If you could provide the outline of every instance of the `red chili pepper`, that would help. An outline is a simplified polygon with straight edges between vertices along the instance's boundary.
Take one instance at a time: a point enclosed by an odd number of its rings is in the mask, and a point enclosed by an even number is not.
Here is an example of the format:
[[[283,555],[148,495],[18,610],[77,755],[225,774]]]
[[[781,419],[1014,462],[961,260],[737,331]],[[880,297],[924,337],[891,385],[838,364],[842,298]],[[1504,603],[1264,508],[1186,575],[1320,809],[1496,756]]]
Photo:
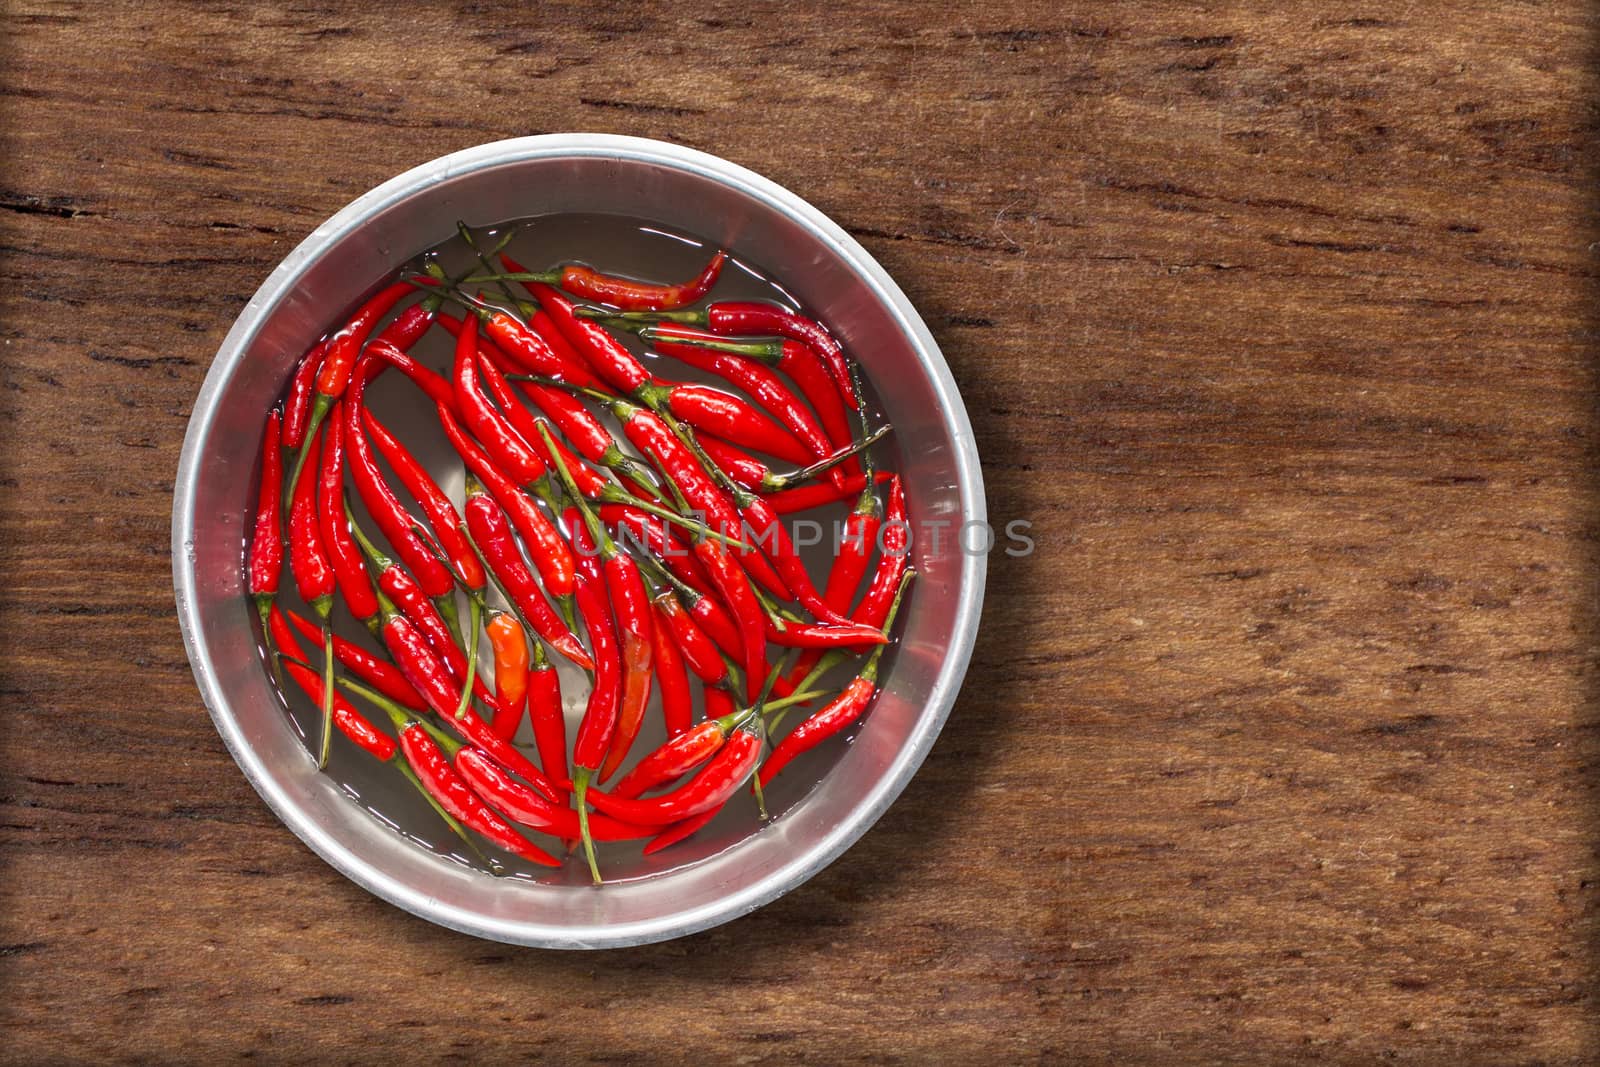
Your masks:
[[[727,257],[719,250],[697,276],[687,282],[670,285],[644,282],[600,272],[584,264],[568,264],[556,271],[536,273],[520,271],[506,280],[556,284],[584,299],[606,303],[627,310],[669,310],[686,306],[703,298],[716,283]]]
[[[629,556],[618,553],[597,523],[603,554],[608,544],[614,555],[604,556],[602,566],[610,592],[621,645],[624,686],[619,708],[617,725],[606,760],[600,769],[600,781],[608,780],[620,766],[641,729],[652,686],[653,628],[650,602],[637,566]]]
[[[328,619],[336,586],[336,577],[323,540],[317,517],[315,486],[311,480],[305,480],[295,487],[292,498],[288,533],[291,568],[302,600],[312,607],[324,622]],[[320,437],[312,436],[308,446],[314,455],[321,455]]]
[[[468,741],[482,748],[507,768],[553,799],[560,795],[556,784],[509,742],[499,737],[470,705],[459,718],[455,713],[460,701],[460,689],[450,678],[444,665],[428,646],[421,633],[380,594],[383,640],[397,666],[440,719]]]
[[[534,334],[547,345],[564,364],[576,374],[589,379],[582,384],[598,386],[602,383],[588,369],[584,358],[559,330],[554,321],[544,309],[535,306],[526,320],[526,329]]]
[[[625,395],[630,395],[650,378],[649,372],[634,355],[597,323],[577,316],[572,301],[553,287],[536,283],[527,283],[526,288],[538,299],[541,309],[548,313],[558,329],[579,353],[598,377]]]
[[[667,589],[655,598],[654,602],[662,624],[658,629],[665,629],[671,633],[674,645],[684,661],[704,683],[715,686],[728,678],[727,666],[715,642],[695,620],[674,593]],[[736,653],[740,646],[735,642]],[[733,636],[738,637],[736,629]]]
[[[737,662],[743,662],[744,646],[739,623],[718,598],[681,583],[668,581],[687,610],[690,618],[724,655]],[[707,574],[708,584],[716,586]]]
[[[325,433],[316,489],[321,532],[330,557],[339,589],[352,615],[376,631],[377,600],[359,548],[350,534],[344,507],[344,427],[339,401],[332,406]]]
[[[678,580],[704,594],[710,591],[709,578],[682,538],[664,523],[643,512],[624,504],[603,504],[597,509],[601,518],[619,539],[625,539],[624,544],[646,550],[662,561]]]
[[[652,855],[693,835],[710,823],[722,810],[727,802],[722,803],[701,814],[692,817],[672,826],[646,843],[642,851],[642,855]]]
[[[380,550],[355,520],[347,502],[345,508],[346,518],[352,533],[376,576],[376,585],[422,633],[437,655],[444,655],[444,648],[454,648],[455,642],[444,619],[411,575],[402,567]]]
[[[528,677],[528,712],[541,762],[550,774],[562,781],[570,780],[567,757],[565,712],[558,673],[545,657],[541,643],[535,639],[533,665]],[[568,840],[576,838],[577,833],[561,835]]]
[[[477,312],[488,336],[479,341],[479,357],[495,360],[505,373],[513,373],[507,366],[514,366],[518,372],[551,377],[588,387],[600,387],[604,385],[588,369],[576,352],[567,355],[529,325],[525,325],[506,312],[471,308]],[[464,326],[463,320],[442,312],[436,319],[452,336],[458,337]]]
[[[618,448],[609,431],[576,397],[562,389],[540,384],[519,375],[519,382],[525,394],[544,411],[584,458],[616,471],[647,491],[654,500],[653,488],[637,463]],[[536,448],[542,445],[537,433],[538,422],[512,392],[507,377],[509,362],[492,347],[480,344],[479,351],[485,385],[518,434]],[[573,456],[557,441],[554,451],[562,454],[586,496],[594,494],[596,483],[603,485],[604,479],[580,463],[575,466]],[[541,449],[541,457],[553,465],[552,450],[548,447]]]
[[[872,653],[863,669],[838,697],[806,719],[785,737],[762,766],[758,780],[762,788],[793,759],[849,726],[863,714],[876,692],[878,666],[885,645],[879,645]],[[892,626],[905,588],[914,573],[908,571],[901,579],[884,622],[882,633],[885,637]]]
[[[345,419],[345,439],[352,479],[368,511],[386,538],[427,595],[435,600],[447,620],[454,618],[454,580],[448,569],[437,559],[414,532],[415,520],[405,509],[380,472],[370,444],[362,430],[366,377],[358,374],[346,400]]]
[[[852,616],[854,622],[883,629],[892,611],[910,562],[909,541],[910,533],[902,484],[897,474],[891,478],[887,510],[877,538],[882,544],[881,559],[867,590]]]
[[[364,413],[364,424],[372,442],[406,489],[422,508],[437,540],[458,577],[468,589],[481,590],[485,584],[485,576],[480,564],[460,530],[461,517],[448,497],[405,445],[382,425],[368,408]]]
[[[320,703],[323,697],[323,682],[316,672],[303,664],[306,659],[304,651],[298,643],[278,607],[274,605],[269,608],[269,625],[273,643],[283,654],[303,662],[284,662],[283,666],[309,698]],[[370,723],[340,695],[335,692],[332,702],[334,724],[354,743],[381,761],[388,761],[395,753],[394,742]]]
[[[537,283],[527,283],[525,287],[538,299],[541,310],[548,314],[556,329],[580,355],[588,366],[603,380],[626,395],[630,393],[649,380],[649,372],[639,360],[597,323],[578,317],[575,313],[573,302],[555,288]],[[516,264],[507,257],[501,256],[502,261],[515,272]]]
[[[580,352],[574,349],[542,308],[530,322],[525,324],[505,310],[459,294],[470,310],[477,314],[489,339],[517,363],[533,371],[585,386],[598,386],[602,384]],[[541,316],[545,322],[543,330],[534,326]],[[561,338],[560,346],[556,342],[557,337]]]
[[[308,426],[316,378],[329,341],[324,337],[310,348],[299,363],[291,379],[284,402],[284,413],[281,444],[283,448],[298,450],[305,439]]]
[[[521,625],[509,613],[499,612],[494,614],[485,628],[493,651],[495,693],[501,707],[491,725],[498,735],[508,740],[515,736],[526,706],[529,675],[529,655],[527,637]]]
[[[733,732],[726,743],[708,765],[686,784],[664,795],[646,800],[620,798],[595,790],[589,794],[596,809],[614,818],[641,825],[666,826],[713,809],[727,799],[749,778],[759,759],[762,747],[762,738],[758,727],[748,726]]]
[[[886,640],[877,628],[852,623],[836,624],[817,624],[785,621],[781,627],[769,619],[766,634],[768,642],[783,647],[810,649],[822,649],[883,644]]]
[[[848,620],[828,605],[817,591],[783,524],[768,502],[736,483],[705,454],[692,433],[680,425],[677,430],[683,443],[694,452],[702,464],[732,501],[742,520],[744,531],[760,546],[764,547],[782,579],[798,601],[820,620],[837,625],[847,624]]]
[[[447,759],[438,745],[420,724],[412,723],[399,731],[399,745],[408,762],[426,789],[454,817],[502,849],[544,866],[559,867],[561,862],[524,838],[480,798]]]
[[[707,571],[723,600],[730,610],[739,629],[742,658],[749,698],[754,699],[766,668],[765,647],[765,614],[744,571],[721,544],[703,537],[695,543],[694,550]]]
[[[423,366],[405,352],[394,346],[375,339],[367,348],[367,359],[372,359],[379,365],[390,365],[401,371],[436,404],[444,405],[453,413],[457,412],[456,398],[450,382],[441,375]]]
[[[516,483],[523,486],[544,485],[544,496],[549,492],[546,465],[539,455],[511,426],[493,406],[478,380],[477,357],[477,329],[474,321],[467,324],[458,335],[453,366],[453,386],[456,398],[456,408],[464,424],[481,442],[498,467]]]
[[[756,359],[787,375],[814,410],[834,448],[842,448],[852,437],[846,406],[830,372],[816,352],[806,344],[794,340],[772,341],[731,341],[718,335],[725,332],[738,333],[731,320],[719,319],[719,324],[709,333],[676,324],[660,323],[649,325],[651,336],[659,342],[667,340]],[[646,324],[608,317],[610,323],[628,328],[641,328]],[[852,463],[843,467],[846,475],[857,473]]]
[[[457,644],[448,624],[437,608],[437,602],[427,598],[412,576],[380,551],[355,521],[347,504],[345,508],[346,519],[356,541],[377,575],[378,590],[394,604],[417,631],[421,633],[434,655],[440,659],[459,688],[471,674],[473,694],[493,708],[496,703],[481,678],[477,677],[467,656]]]
[[[585,503],[564,463],[558,461],[558,473],[574,501],[577,514],[581,517],[582,548],[590,545],[599,553],[619,645],[622,675],[622,688],[615,724],[599,774],[601,782],[609,778],[623,761],[641,727],[650,694],[653,643],[650,604],[639,569],[632,558],[620,552],[593,511]],[[549,432],[541,427],[541,437],[553,448]],[[583,759],[575,759],[580,770],[589,766]],[[573,529],[575,542],[581,532]]]
[[[447,437],[470,471],[509,517],[511,524],[522,538],[546,588],[554,598],[564,598],[572,593],[575,573],[572,554],[566,542],[533,501],[510,481],[489,457],[469,437],[450,411],[442,404],[437,406],[436,413]],[[556,640],[540,628],[542,636],[556,645]],[[538,626],[538,621],[530,614],[530,620]]]
[[[715,597],[685,583],[665,567],[652,555],[641,553],[639,559],[650,571],[658,586],[664,586],[663,592],[674,591],[674,606],[680,606],[679,611],[687,610],[687,625],[699,632],[701,638],[689,646],[698,673],[726,672],[727,667],[722,662],[717,650],[736,662],[743,662],[744,647],[738,623]],[[714,659],[720,664],[713,669],[703,657]],[[703,642],[707,637],[716,646],[707,650]],[[707,575],[707,584],[715,587]],[[716,674],[718,681],[723,674]],[[680,641],[680,649],[686,644]]]
[[[590,781],[606,757],[615,728],[623,688],[621,652],[597,547],[591,540],[581,515],[574,506],[565,511],[563,519],[576,547],[579,572],[577,592],[578,606],[590,636],[590,644],[595,662],[594,681],[575,742],[572,762],[574,787],[581,820],[584,816],[584,800]],[[592,847],[586,839],[586,853],[594,880],[599,881],[598,870],[592,855]],[[586,830],[579,836],[588,838]]]
[[[677,779],[713,756],[723,745],[727,737],[750,714],[735,712],[725,716],[707,720],[672,738],[640,761],[609,793],[614,798],[633,799],[662,784]]]
[[[332,638],[335,657],[349,672],[401,706],[411,710],[423,710],[427,704],[393,664],[336,635]],[[292,611],[284,613],[296,631],[309,640],[320,640],[320,629],[316,624]]]
[[[425,335],[435,320],[440,296],[431,295],[423,300],[406,308],[377,334],[372,343],[381,341],[402,350],[408,350]],[[424,279],[410,279],[418,282]]]
[[[303,479],[295,485],[292,497],[288,534],[290,562],[300,596],[315,612],[321,621],[324,653],[323,692],[321,703],[323,711],[323,730],[318,753],[318,768],[326,767],[333,725],[332,638],[330,616],[337,579],[320,530],[315,502],[315,486],[312,479]],[[303,454],[320,455],[320,435],[313,429],[306,440]]]
[[[715,334],[726,336],[776,335],[810,348],[825,364],[839,393],[852,408],[859,405],[850,376],[848,363],[839,344],[821,324],[776,305],[745,301],[727,301],[710,304],[702,310],[685,311],[624,313],[619,317],[705,327]]]
[[[652,649],[656,682],[660,692],[663,720],[668,738],[676,737],[692,727],[693,719],[693,700],[683,654],[662,613],[658,609],[652,621]]]
[[[307,435],[314,434],[327,415],[334,402],[342,397],[350,383],[359,353],[380,320],[404,297],[415,290],[409,282],[396,282],[382,290],[363,304],[346,324],[329,337],[316,380],[316,390],[313,396]],[[306,458],[306,447],[303,442],[290,476],[290,487],[296,484]]]
[[[595,664],[576,637],[548,604],[523,559],[505,512],[493,495],[485,493],[474,472],[468,479],[466,489],[465,522],[467,534],[483,555],[488,571],[494,575],[509,600],[522,614],[535,631],[563,655],[586,669],[592,669]]]
[[[882,510],[874,485],[864,485],[855,507],[846,521],[843,537],[837,548],[823,595],[825,601],[836,613],[848,613],[877,542],[878,533],[882,522]],[[821,654],[817,649],[809,649],[798,658],[786,678],[786,683],[794,683],[806,676]],[[866,475],[871,475],[873,471],[869,452],[865,462]]]
[[[501,767],[479,750],[464,746],[453,759],[455,768],[475,791],[508,818],[518,823],[565,840],[576,840],[580,834],[578,815],[569,807],[553,803],[514,779]],[[588,816],[589,827],[594,839],[605,841],[635,840],[655,833],[654,828],[633,826],[598,814]]]
[[[677,488],[691,508],[705,515],[709,528],[736,539],[741,531],[740,518],[733,503],[701,465],[699,461],[676,436],[668,423],[655,413],[625,400],[606,398],[604,402],[622,424],[625,435]],[[787,600],[791,595],[779,574],[753,545],[749,550],[740,552],[741,559],[753,578],[775,596]]]
[[[317,393],[329,398],[328,406],[343,394],[349,382],[359,353],[381,319],[403,298],[415,291],[410,282],[396,282],[380,291],[365,303],[343,327],[332,335],[317,380]],[[313,411],[313,429],[317,421],[315,401]]]
[[[607,480],[605,476],[586,463],[558,439],[553,440],[553,449],[541,438],[538,445],[542,456],[554,467],[554,456],[560,455],[585,498],[591,501],[620,498],[623,494]],[[636,490],[637,486],[629,485],[630,490]]]
[[[875,547],[882,520],[882,508],[873,486],[863,487],[855,508],[846,520],[844,534],[832,565],[823,595],[829,606],[840,612],[847,612],[854,601],[856,593]]]
[[[770,490],[765,482],[773,476],[770,466],[742,449],[711,434],[697,434],[701,446],[716,465],[735,481],[748,489],[764,492],[775,491],[776,487]]]
[[[733,353],[675,340],[672,331],[681,328],[652,326],[641,331],[640,336],[653,344],[656,351],[721,377],[750,395],[759,404],[779,420],[809,451],[811,459],[822,459],[831,454],[836,447],[811,410],[795,394],[779,375],[759,361]],[[830,479],[836,483],[844,474],[836,469],[830,473]],[[794,462],[805,463],[809,460],[801,459]]]
[[[753,302],[724,302],[710,305],[703,314],[704,323],[713,333],[742,336],[773,334],[807,346],[823,359],[840,393],[852,408],[859,405],[842,348],[827,330],[819,323],[777,306]],[[691,322],[690,318],[676,321]]]
[[[725,391],[710,386],[671,382],[654,379],[641,388],[638,395],[654,410],[666,409],[673,417],[696,428],[725,438],[742,446],[792,463],[807,464],[815,458],[809,449],[789,432],[744,400]]]
[[[284,550],[281,526],[283,475],[280,445],[281,418],[275,409],[268,417],[262,451],[262,466],[258,502],[248,563],[247,587],[260,613],[264,633],[268,631],[268,618],[280,584]]]

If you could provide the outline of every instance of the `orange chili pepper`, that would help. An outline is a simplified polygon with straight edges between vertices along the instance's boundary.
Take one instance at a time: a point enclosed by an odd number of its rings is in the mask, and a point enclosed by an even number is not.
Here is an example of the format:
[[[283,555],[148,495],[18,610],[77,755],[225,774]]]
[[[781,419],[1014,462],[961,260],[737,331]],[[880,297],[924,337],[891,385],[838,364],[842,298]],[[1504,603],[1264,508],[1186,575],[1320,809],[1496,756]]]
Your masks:
[[[492,724],[496,733],[509,740],[518,729],[524,711],[528,687],[529,655],[526,635],[522,626],[511,614],[502,612],[493,616],[485,628],[493,651],[495,691],[503,708]]]

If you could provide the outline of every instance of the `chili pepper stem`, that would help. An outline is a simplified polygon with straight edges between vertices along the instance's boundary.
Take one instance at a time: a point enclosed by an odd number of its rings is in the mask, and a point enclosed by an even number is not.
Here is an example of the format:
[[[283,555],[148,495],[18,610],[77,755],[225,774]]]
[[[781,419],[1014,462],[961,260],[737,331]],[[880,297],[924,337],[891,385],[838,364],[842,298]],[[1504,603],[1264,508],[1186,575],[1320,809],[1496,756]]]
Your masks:
[[[640,339],[653,344],[659,340],[742,356],[770,364],[779,361],[782,355],[782,341],[739,341],[731,339],[721,340],[661,333],[652,324],[635,320],[622,319],[613,311],[606,319],[605,325],[637,333]]]
[[[432,599],[452,638],[457,644],[464,647],[464,643],[460,625],[459,613],[455,599],[454,589]]]
[[[763,821],[767,821],[770,817],[764,801],[764,792],[758,776],[752,776],[752,782],[753,790],[757,805],[759,818]]]
[[[646,493],[653,499],[659,499],[659,492],[653,481],[640,465],[628,457],[622,456],[619,451],[617,458],[608,465]]]
[[[569,630],[576,634],[577,628],[576,604],[574,595],[569,594],[564,596],[554,597],[555,607]]]
[[[762,714],[785,710],[795,705],[807,702],[827,694],[822,690],[810,690],[800,691],[797,687],[796,691],[785,697],[770,701],[764,707]],[[781,721],[781,715],[774,718],[768,728],[775,729],[775,724]]]
[[[323,682],[322,719],[322,731],[318,759],[318,771],[326,768],[330,755],[333,723],[334,665],[333,638],[331,626],[325,617],[322,629],[324,659],[322,675]]]
[[[491,281],[498,282],[512,281],[523,282],[535,282],[548,285],[559,285],[562,279],[562,272],[523,272],[492,273],[468,276],[462,280],[462,284],[478,284]],[[485,258],[480,254],[480,259]]]
[[[291,499],[318,431],[336,399],[319,391],[315,393],[311,412],[304,438],[296,455],[287,483],[285,498],[286,503]]]
[[[595,886],[603,883],[598,867],[593,841],[588,822],[587,802],[587,794],[593,772],[592,768],[578,767],[573,777],[574,791],[581,839],[586,860]]]
[[[867,453],[870,448],[892,431],[892,424],[886,422],[875,430],[858,440],[805,467],[797,469],[783,475],[769,475],[763,482],[763,491],[779,491],[815,478],[843,462],[860,454]],[[873,484],[869,478],[868,489]]]
[[[455,719],[464,719],[472,699],[473,686],[476,679],[479,642],[478,638],[481,621],[481,608],[479,599],[474,598],[469,601],[469,627],[467,641],[467,664],[466,675],[461,698],[454,714]]]

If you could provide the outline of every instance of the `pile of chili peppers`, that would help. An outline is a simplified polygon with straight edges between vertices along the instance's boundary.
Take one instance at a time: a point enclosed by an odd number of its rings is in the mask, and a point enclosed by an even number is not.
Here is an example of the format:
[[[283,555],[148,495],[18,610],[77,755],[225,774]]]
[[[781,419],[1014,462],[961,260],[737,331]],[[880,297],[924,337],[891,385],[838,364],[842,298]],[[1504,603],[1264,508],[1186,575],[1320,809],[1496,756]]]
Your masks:
[[[857,722],[872,704],[880,659],[910,578],[904,496],[898,477],[875,470],[870,446],[889,430],[869,425],[856,368],[822,324],[772,304],[707,300],[727,260],[719,251],[690,282],[652,285],[573,264],[536,274],[495,250],[480,250],[463,227],[481,270],[451,279],[434,261],[387,284],[306,353],[265,426],[259,500],[248,555],[248,581],[275,674],[298,685],[323,713],[313,751],[325,767],[335,730],[376,760],[393,764],[492,871],[502,869],[483,845],[550,867],[563,862],[526,835],[547,834],[557,852],[581,846],[596,884],[595,841],[643,841],[647,855],[686,839],[710,821],[746,786],[765,817],[762,788],[797,756]],[[465,494],[455,501],[365,401],[372,381],[395,371],[423,392],[465,470]],[[815,585],[784,526],[784,515],[836,502],[854,503],[824,584]],[[570,739],[556,658],[578,665],[590,679],[583,714]],[[631,333],[655,352],[727,383],[729,390],[661,378],[666,358],[643,360],[621,338]],[[409,353],[431,329],[454,335],[451,364],[435,370]],[[655,692],[667,741],[632,760]],[[372,648],[332,634],[337,604],[369,629]],[[308,617],[278,603],[285,559]],[[836,696],[817,686],[834,667],[863,660]],[[351,489],[371,523],[358,522]]]

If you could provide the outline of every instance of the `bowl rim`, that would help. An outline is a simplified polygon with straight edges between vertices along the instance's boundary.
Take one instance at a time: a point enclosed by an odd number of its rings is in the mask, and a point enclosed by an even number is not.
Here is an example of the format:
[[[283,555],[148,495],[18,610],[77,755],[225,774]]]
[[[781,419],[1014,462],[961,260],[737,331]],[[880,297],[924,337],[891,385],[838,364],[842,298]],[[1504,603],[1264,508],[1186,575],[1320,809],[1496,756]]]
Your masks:
[[[192,544],[201,444],[212,432],[219,397],[263,324],[295,287],[300,276],[338,242],[388,208],[427,187],[463,174],[537,159],[600,158],[667,166],[729,186],[807,228],[830,248],[890,311],[898,327],[906,334],[936,394],[954,443],[963,523],[987,521],[982,472],[969,418],[946,361],[922,318],[884,268],[845,230],[795,193],[746,168],[701,151],[658,140],[609,134],[562,133],[504,139],[456,151],[412,168],[360,196],[317,227],[281,261],[252,296],[221,343],[194,404],[182,448],[174,488],[172,552],[177,613],[191,670],[217,731],[248,780],[284,824],[329,865],[371,893],[426,920],[468,934],[507,943],[548,948],[621,947],[651,943],[702,931],[753,911],[807,881],[851,847],[893,803],[925,759],[955,703],[976,639],[987,572],[986,555],[961,552],[962,586],[948,649],[916,726],[884,774],[849,815],[809,847],[751,884],[704,906],[627,924],[563,926],[493,918],[425,894],[356,855],[287,793],[249,743],[214,672],[209,649],[197,617],[195,560]]]

